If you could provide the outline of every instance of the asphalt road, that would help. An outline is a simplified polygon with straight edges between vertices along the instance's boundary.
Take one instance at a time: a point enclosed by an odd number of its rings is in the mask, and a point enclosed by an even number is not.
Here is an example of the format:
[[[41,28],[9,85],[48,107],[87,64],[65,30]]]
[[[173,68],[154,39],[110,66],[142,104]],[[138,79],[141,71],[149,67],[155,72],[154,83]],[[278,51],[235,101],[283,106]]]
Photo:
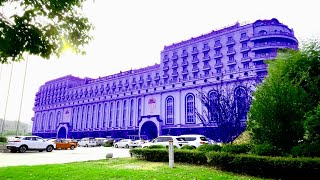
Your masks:
[[[27,165],[55,164],[74,162],[83,161],[94,160],[105,159],[106,153],[113,153],[113,158],[119,158],[130,157],[129,149],[118,148],[118,149],[111,147],[79,147],[73,150],[56,150],[49,152],[28,151],[25,153],[0,153],[0,167],[10,166]]]

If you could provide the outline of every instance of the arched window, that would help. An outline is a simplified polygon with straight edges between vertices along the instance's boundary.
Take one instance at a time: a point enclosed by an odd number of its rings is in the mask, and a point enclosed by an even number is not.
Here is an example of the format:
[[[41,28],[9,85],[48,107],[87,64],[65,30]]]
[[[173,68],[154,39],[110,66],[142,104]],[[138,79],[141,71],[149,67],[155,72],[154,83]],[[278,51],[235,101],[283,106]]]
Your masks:
[[[110,116],[109,121],[109,128],[113,127],[112,126],[113,114],[113,102],[111,102],[110,105],[110,114],[109,118]]]
[[[123,105],[123,117],[122,121],[123,119],[122,126],[123,127],[127,126],[126,125],[126,117],[127,109],[126,105],[127,107],[126,100],[124,100]]]
[[[196,123],[195,122],[195,115],[194,111],[195,107],[195,98],[193,94],[187,94],[185,100],[185,112],[186,124]]]
[[[96,105],[93,105],[92,111],[91,122],[91,128],[95,128],[94,124],[95,122],[95,116],[96,112],[95,114],[96,109]]]
[[[99,104],[98,107],[97,121],[97,128],[100,128],[100,124],[101,112],[101,104]]]
[[[166,112],[164,113],[166,113],[165,118],[166,116],[166,124],[173,124],[174,122],[174,98],[172,96],[168,96],[170,97],[167,97],[166,102],[166,106],[165,104],[166,110],[165,108]]]
[[[88,122],[90,119],[90,113],[91,115],[90,108],[91,110],[90,105],[87,106],[86,120],[86,126],[84,126],[88,129],[89,128],[88,123]]]
[[[77,114],[76,109],[77,108],[73,108],[72,111],[72,126],[74,130],[76,126],[76,112]]]
[[[236,107],[237,120],[242,120],[242,121],[246,120],[246,116],[249,109],[250,103],[248,98],[248,94],[246,88],[241,86],[240,86],[235,89],[234,94],[235,99]]]
[[[107,124],[106,125],[108,115],[107,112],[108,108],[107,110],[107,103],[104,103],[104,111],[103,124],[103,128],[106,128]]]
[[[53,119],[53,114],[52,111],[49,115],[48,129],[51,130],[52,123]]]
[[[134,101],[135,100],[131,99],[130,108],[130,128],[133,124],[133,120],[134,106]]]
[[[42,130],[44,130],[45,123],[46,119],[46,115],[45,112],[42,116],[41,129]]]
[[[39,119],[39,115],[37,115],[33,123],[34,129],[33,127],[34,131],[37,131],[38,128],[37,128],[39,121],[38,123]]]
[[[219,106],[220,108],[219,101],[219,93],[215,90],[208,92],[209,104],[208,110],[209,118],[209,122],[215,122],[219,121],[219,116],[220,118],[219,113],[220,111]]]
[[[120,111],[120,101],[118,101],[116,105],[116,116],[115,127],[119,127],[119,123]]]
[[[137,112],[137,119],[138,117],[137,121],[137,125],[138,127],[138,123],[141,118],[141,113],[142,107],[141,98],[139,98],[138,101],[138,105],[137,109],[138,107]]]
[[[86,106],[83,106],[82,117],[82,126],[81,124],[82,127],[80,128],[85,129],[86,128],[86,124],[87,118],[86,120],[87,115],[85,114],[87,114],[87,110]]]
[[[61,114],[59,110],[56,117],[56,121],[57,125],[56,123],[56,129],[59,125],[61,120]]]
[[[78,107],[77,110],[77,116],[76,129],[80,129],[81,117],[81,113],[82,115],[81,111],[81,107]]]

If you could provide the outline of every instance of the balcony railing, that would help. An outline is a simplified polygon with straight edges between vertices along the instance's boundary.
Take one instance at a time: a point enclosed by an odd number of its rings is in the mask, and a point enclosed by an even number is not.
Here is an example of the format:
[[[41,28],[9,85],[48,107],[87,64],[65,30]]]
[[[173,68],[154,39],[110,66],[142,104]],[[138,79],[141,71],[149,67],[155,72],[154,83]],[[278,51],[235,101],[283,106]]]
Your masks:
[[[198,49],[193,49],[191,53],[193,55],[198,54],[199,53]]]
[[[244,36],[240,38],[240,42],[247,41],[250,39],[248,36]]]
[[[172,77],[177,77],[178,76],[178,72],[173,72],[172,75]]]
[[[188,56],[188,53],[187,52],[183,52],[181,55],[182,59],[183,58]]]
[[[177,69],[178,68],[178,64],[176,62],[174,63],[173,63],[172,67],[173,69]]]
[[[209,55],[203,57],[203,62],[210,61],[211,59]]]
[[[182,75],[184,75],[188,74],[188,70],[183,70],[182,73]]]
[[[236,52],[234,49],[232,50],[227,51],[227,56],[234,55]]]
[[[209,65],[204,65],[203,68],[204,71],[207,71],[211,69],[211,66]]]
[[[193,59],[192,61],[192,65],[193,64],[199,63],[199,59],[195,58],[197,59]]]
[[[188,61],[183,61],[181,65],[184,67],[184,66],[188,66]]]
[[[236,44],[235,43],[235,40],[231,39],[233,40],[228,40],[226,43],[227,46],[232,45]]]
[[[218,43],[214,45],[214,49],[222,48],[222,44],[220,43]]]
[[[192,70],[193,73],[198,72],[199,72],[199,68],[198,67],[194,67]]]
[[[276,53],[271,53],[267,55],[265,54],[256,54],[254,58],[253,57],[253,61],[259,61],[268,59],[272,59],[276,58]]]
[[[288,38],[293,40],[297,42],[297,40],[294,36],[294,34],[286,32],[277,32],[271,31],[273,32],[260,33],[254,34],[251,38],[251,40],[256,40],[264,38],[275,37],[279,37]]]
[[[250,51],[250,49],[247,45],[246,47],[241,47],[240,52],[243,52]]]
[[[210,51],[210,47],[208,46],[202,48],[202,52],[206,52]]]
[[[214,54],[214,58],[217,59],[218,58],[222,58],[223,57],[222,53],[217,53],[219,54]]]
[[[252,47],[253,52],[254,50],[258,50],[268,48],[286,48],[297,49],[298,46],[296,45],[291,44],[284,42],[267,42],[269,43],[265,43],[255,44],[253,48]]]

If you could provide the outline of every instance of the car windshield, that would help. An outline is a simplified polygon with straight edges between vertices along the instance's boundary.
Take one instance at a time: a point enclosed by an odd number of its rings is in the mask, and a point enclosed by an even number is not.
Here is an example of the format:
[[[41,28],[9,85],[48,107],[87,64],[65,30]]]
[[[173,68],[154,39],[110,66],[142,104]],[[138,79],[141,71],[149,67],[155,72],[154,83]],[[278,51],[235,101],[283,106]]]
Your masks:
[[[178,141],[185,141],[185,139],[180,137],[176,138]]]
[[[199,138],[203,141],[207,141],[207,138],[205,137],[201,137]]]

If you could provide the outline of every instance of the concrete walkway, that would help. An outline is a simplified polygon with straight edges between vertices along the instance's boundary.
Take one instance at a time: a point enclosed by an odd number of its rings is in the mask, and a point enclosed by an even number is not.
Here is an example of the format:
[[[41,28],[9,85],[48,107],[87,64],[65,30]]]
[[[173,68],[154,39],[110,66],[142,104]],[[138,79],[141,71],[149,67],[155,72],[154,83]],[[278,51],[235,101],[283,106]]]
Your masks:
[[[67,163],[72,162],[105,159],[106,153],[113,153],[113,158],[121,158],[130,157],[129,149],[123,149],[121,148],[117,149],[112,147],[79,147],[73,150],[55,150],[51,152],[47,152],[29,151],[25,153],[0,153],[0,167],[10,166],[29,165],[53,164]]]

